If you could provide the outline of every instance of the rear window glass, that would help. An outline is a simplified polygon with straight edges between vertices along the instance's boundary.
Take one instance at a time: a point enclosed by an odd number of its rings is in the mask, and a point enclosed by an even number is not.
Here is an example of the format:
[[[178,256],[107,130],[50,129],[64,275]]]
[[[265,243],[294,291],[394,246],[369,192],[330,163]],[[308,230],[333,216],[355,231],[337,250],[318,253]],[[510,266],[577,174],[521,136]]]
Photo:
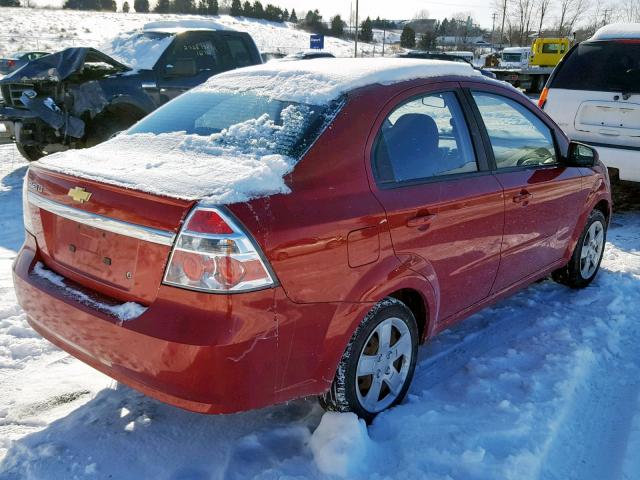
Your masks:
[[[148,133],[159,134],[175,132],[183,132],[187,135],[207,136],[211,147],[233,147],[247,153],[263,155],[280,154],[298,158],[316,138],[341,105],[343,101],[321,106],[282,101],[251,93],[204,92],[200,91],[187,93],[168,103],[145,118],[128,130],[128,134]]]
[[[640,43],[617,41],[583,43],[578,45],[565,59],[552,82],[550,87],[574,90],[582,90],[620,92],[640,92]]]
[[[235,66],[240,67],[248,66],[253,64],[250,51],[245,43],[242,38],[227,37],[226,40],[233,63]]]

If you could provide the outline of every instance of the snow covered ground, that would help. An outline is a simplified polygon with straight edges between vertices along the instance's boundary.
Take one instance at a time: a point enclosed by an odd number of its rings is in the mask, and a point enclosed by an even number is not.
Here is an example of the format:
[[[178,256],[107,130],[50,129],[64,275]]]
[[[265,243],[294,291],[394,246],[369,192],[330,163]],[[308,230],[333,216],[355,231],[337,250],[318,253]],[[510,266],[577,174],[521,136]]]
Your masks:
[[[631,212],[615,215],[600,276],[584,291],[571,291],[547,279],[450,329],[421,350],[415,378],[406,403],[378,417],[368,429],[351,414],[324,414],[312,398],[247,413],[225,416],[207,416],[189,413],[157,402],[110,380],[50,345],[29,328],[21,310],[16,304],[9,268],[22,240],[20,186],[27,166],[13,147],[1,146],[0,159],[0,480],[94,478],[143,479],[333,478],[461,479],[640,480],[640,275],[640,213]]]
[[[276,23],[263,20],[236,18],[224,15],[217,17],[205,17],[193,15],[88,12],[65,10],[52,10],[21,8],[1,8],[0,13],[0,57],[12,52],[33,50],[56,51],[73,46],[88,46],[97,47],[121,33],[139,29],[146,23],[162,20],[195,20],[210,19],[222,24],[228,28],[249,32],[253,38],[261,52],[280,52],[286,54],[309,49],[309,33],[295,28],[289,23]],[[337,56],[346,57],[353,56],[353,42],[326,36],[324,48]],[[374,49],[372,45],[359,43],[359,51],[365,55],[370,55]],[[376,47],[376,53],[380,53],[381,45]]]

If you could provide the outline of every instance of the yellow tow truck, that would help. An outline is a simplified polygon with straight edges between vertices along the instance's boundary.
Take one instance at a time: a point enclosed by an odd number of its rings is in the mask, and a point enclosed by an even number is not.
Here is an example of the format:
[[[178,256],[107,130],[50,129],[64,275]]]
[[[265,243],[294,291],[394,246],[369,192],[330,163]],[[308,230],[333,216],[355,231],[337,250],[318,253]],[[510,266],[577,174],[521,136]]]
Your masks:
[[[526,47],[508,47],[503,49],[498,67],[487,69],[494,73],[499,80],[507,81],[516,87],[524,89],[530,93],[540,93],[552,71],[571,47],[571,41],[567,38],[551,38],[539,37],[534,40],[530,48]]]

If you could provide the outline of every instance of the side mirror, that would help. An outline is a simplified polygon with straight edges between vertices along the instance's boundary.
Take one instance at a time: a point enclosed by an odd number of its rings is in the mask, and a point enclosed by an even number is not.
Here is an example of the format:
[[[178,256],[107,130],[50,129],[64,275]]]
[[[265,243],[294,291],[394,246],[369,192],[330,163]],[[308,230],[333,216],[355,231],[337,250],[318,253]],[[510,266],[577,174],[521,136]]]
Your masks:
[[[590,146],[576,142],[570,142],[567,161],[569,166],[580,167],[593,167],[598,162],[599,158],[597,150]]]
[[[165,75],[170,76],[193,76],[197,74],[196,63],[194,59],[180,59],[176,61],[175,60],[175,64],[169,64],[165,66],[164,71]]]

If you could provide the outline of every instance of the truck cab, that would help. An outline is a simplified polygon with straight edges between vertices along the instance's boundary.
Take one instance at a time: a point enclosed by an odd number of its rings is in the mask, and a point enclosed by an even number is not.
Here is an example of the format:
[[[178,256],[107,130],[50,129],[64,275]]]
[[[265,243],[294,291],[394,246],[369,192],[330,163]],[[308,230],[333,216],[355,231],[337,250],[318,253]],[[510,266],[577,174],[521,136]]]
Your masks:
[[[501,68],[523,68],[529,66],[529,59],[531,55],[531,48],[527,47],[508,47],[503,49],[499,66]]]
[[[534,40],[531,49],[530,65],[534,66],[545,67],[555,67],[568,51],[570,47],[570,42],[568,38],[538,38]]]

